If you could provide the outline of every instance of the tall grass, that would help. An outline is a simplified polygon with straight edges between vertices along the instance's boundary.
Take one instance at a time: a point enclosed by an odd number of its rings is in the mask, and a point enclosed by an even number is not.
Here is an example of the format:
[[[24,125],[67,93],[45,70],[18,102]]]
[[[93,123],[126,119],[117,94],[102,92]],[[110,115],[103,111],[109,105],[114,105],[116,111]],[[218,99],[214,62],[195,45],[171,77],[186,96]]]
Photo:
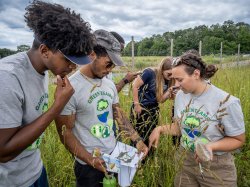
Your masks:
[[[245,120],[246,130],[246,135],[247,139],[245,144],[240,153],[235,154],[238,178],[238,187],[245,187],[250,186],[250,152],[249,148],[250,144],[249,140],[250,136],[249,127],[250,129],[250,95],[249,97],[250,89],[250,66],[242,68],[226,69],[220,69],[212,80],[213,84],[239,98],[240,98]],[[176,147],[172,143],[172,138],[168,136],[162,136],[158,147],[146,161],[146,163],[139,169],[135,178],[134,179],[132,186],[137,187],[156,187],[160,186],[164,187],[173,186],[173,180],[179,166],[174,160]],[[50,186],[55,187],[66,187],[75,186],[73,168],[74,159],[72,157],[65,149],[61,143],[57,134],[54,123],[52,123],[47,129],[45,133],[45,139],[42,145],[41,151],[43,160],[48,173]],[[160,106],[161,113],[160,118],[160,124],[165,124],[171,122],[171,108],[172,102],[168,101]],[[129,114],[132,98],[130,92],[128,96],[120,92],[120,103],[122,108]],[[50,87],[50,94],[52,97],[55,88],[52,84]],[[50,105],[52,102],[52,98],[50,98]]]

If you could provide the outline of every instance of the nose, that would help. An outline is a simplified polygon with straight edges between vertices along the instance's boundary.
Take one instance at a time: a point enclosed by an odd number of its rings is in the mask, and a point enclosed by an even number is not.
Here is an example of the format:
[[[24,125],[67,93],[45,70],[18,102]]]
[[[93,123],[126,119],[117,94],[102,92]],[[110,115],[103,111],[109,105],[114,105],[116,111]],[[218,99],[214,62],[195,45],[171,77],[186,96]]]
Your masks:
[[[71,63],[69,66],[69,67],[71,70],[75,70],[77,66],[76,64]]]
[[[175,85],[176,87],[180,87],[180,82],[179,81],[175,81]]]

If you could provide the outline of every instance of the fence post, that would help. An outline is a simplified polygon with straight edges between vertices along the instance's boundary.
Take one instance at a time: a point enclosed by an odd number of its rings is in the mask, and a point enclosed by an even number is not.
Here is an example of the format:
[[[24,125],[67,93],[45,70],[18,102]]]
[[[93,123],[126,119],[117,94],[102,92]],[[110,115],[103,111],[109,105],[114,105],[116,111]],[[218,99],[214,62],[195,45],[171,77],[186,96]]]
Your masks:
[[[220,63],[222,63],[222,58],[223,46],[223,42],[221,42],[220,53]]]
[[[131,53],[132,51],[132,68],[134,71],[134,62],[135,64],[134,55],[134,37],[133,36],[131,37],[132,41],[131,46],[132,46],[131,51],[132,49]]]
[[[240,44],[238,44],[238,52],[237,65],[238,66],[240,59]]]
[[[171,45],[170,52],[170,56],[173,57],[173,47],[174,43],[173,45],[173,39],[171,39]]]
[[[200,39],[199,44],[199,55],[202,56],[202,41]]]

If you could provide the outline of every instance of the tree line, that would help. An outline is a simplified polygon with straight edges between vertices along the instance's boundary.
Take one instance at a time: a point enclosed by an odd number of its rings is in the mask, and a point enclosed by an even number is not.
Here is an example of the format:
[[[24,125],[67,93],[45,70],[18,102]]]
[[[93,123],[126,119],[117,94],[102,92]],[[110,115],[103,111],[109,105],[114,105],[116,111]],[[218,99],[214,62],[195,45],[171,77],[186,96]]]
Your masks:
[[[134,43],[134,52],[135,56],[163,56],[170,55],[171,41],[172,38],[174,42],[173,49],[173,56],[179,56],[184,52],[190,49],[199,49],[199,41],[202,41],[202,55],[218,54],[220,53],[221,41],[223,44],[223,54],[231,55],[238,53],[238,44],[240,44],[240,50],[241,54],[250,54],[250,25],[246,23],[242,22],[235,23],[231,20],[227,20],[222,25],[218,24],[212,25],[210,26],[202,25],[191,28],[181,30],[177,30],[173,32],[166,32],[161,35],[159,34],[144,38],[140,41]],[[127,44],[122,55],[127,56],[131,56],[132,41]]]
[[[199,49],[199,41],[202,41],[202,55],[219,54],[220,50],[221,42],[223,43],[223,54],[231,55],[238,53],[238,44],[240,44],[240,54],[250,54],[250,25],[246,23],[242,22],[235,23],[231,20],[227,20],[222,25],[218,24],[212,25],[210,26],[202,25],[191,28],[181,30],[177,30],[173,32],[166,32],[161,35],[159,34],[144,38],[140,41],[134,43],[134,52],[135,56],[163,56],[170,55],[170,42],[172,38],[174,42],[173,52],[173,56],[179,56],[184,52],[190,49]],[[4,48],[2,50],[0,47],[0,58],[22,51],[27,51],[30,47],[26,45],[17,46],[17,51]],[[131,56],[132,42],[129,42],[126,46],[123,52],[123,56]]]
[[[0,48],[0,58],[1,58],[14,54],[18,52],[27,51],[30,49],[30,46],[26,45],[19,45],[18,47],[17,45],[17,50],[13,50],[5,48]]]

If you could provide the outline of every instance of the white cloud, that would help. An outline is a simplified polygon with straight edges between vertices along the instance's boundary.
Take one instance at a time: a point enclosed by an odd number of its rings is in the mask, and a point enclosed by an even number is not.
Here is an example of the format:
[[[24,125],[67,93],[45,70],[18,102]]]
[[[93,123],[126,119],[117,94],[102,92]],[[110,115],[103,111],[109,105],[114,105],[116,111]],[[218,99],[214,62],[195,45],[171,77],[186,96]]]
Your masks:
[[[227,20],[232,20],[235,22],[243,22],[250,23],[250,13],[248,0],[220,0],[203,0],[199,1],[193,0],[171,0],[167,1],[161,0],[122,0],[118,1],[114,0],[73,0],[69,1],[65,0],[50,0],[50,2],[61,4],[74,10],[78,13],[80,13],[83,19],[91,24],[93,30],[98,29],[103,29],[115,31],[119,33],[125,38],[127,42],[130,40],[132,35],[133,35],[137,41],[143,38],[152,36],[154,34],[161,34],[168,31],[174,31],[179,29],[183,29],[200,25],[205,25],[209,26],[213,24],[222,23]],[[1,0],[0,7],[0,48],[6,47],[16,49],[16,45],[25,44],[31,45],[32,39],[32,34],[25,26],[25,22],[23,21],[24,7],[28,5],[29,0]]]

